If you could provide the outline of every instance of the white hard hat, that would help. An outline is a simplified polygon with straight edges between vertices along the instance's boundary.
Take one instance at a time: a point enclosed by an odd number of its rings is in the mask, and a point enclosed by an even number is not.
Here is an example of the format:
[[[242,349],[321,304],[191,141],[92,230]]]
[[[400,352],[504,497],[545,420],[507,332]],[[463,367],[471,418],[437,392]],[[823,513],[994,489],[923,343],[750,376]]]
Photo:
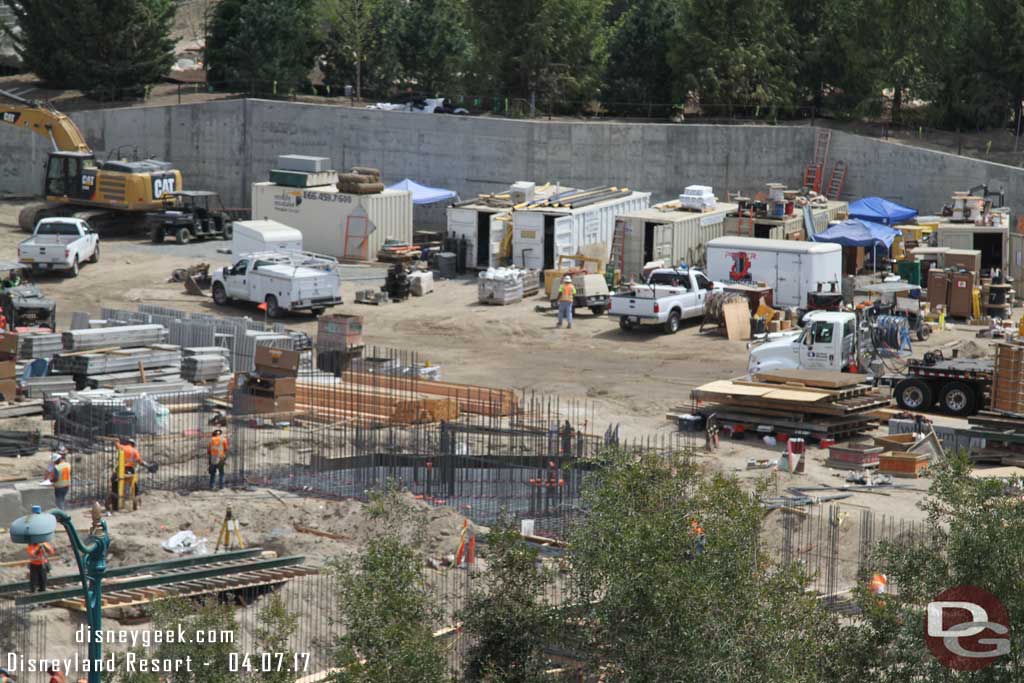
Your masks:
[[[55,462],[62,458],[63,454],[59,452],[56,452],[51,455],[51,462]]]
[[[563,282],[569,283],[572,282],[572,279],[570,275],[565,275],[563,278]]]

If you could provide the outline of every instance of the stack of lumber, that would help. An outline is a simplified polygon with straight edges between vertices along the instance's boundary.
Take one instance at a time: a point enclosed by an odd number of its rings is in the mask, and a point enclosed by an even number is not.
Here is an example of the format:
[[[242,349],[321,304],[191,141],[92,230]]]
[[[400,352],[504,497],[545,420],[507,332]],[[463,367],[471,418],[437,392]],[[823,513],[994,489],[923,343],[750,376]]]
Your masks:
[[[993,370],[993,379],[991,389],[991,405],[993,411],[1015,416],[1024,416],[1024,342],[1017,340],[1011,342],[999,343],[996,348],[996,358]]]
[[[984,439],[985,448],[973,449],[969,455],[974,462],[995,462],[1004,465],[1024,466],[1024,417],[1010,416],[990,411],[984,411],[967,419],[971,429],[963,434],[969,437]]]
[[[397,391],[454,399],[457,403],[460,412],[492,416],[506,417],[516,414],[518,407],[518,399],[514,391],[505,389],[496,389],[479,386],[361,372],[344,372],[342,376],[343,381],[384,390]]]
[[[103,328],[70,330],[62,333],[62,343],[65,350],[74,352],[95,350],[116,347],[141,347],[159,343],[164,341],[168,331],[163,325],[155,324],[141,324]]]
[[[18,335],[18,357],[24,360],[40,358],[51,358],[62,351],[63,347],[62,335],[58,333],[27,332]]]
[[[41,398],[50,393],[62,393],[76,390],[76,382],[71,375],[54,375],[50,376],[29,378],[24,384],[24,390],[26,395],[31,398]]]
[[[457,419],[460,413],[458,401],[452,398],[442,398],[351,383],[322,385],[313,383],[300,383],[297,388],[297,406],[316,418],[332,421],[349,420],[366,424],[409,424],[430,423]]]
[[[174,346],[164,345],[154,345],[149,347],[135,348],[98,350],[94,352],[77,352],[58,354],[53,358],[53,367],[57,372],[88,376],[144,369],[178,366],[181,359],[180,349]]]
[[[719,380],[699,387],[691,392],[691,396],[698,404],[697,411],[707,418],[713,416],[719,424],[761,433],[779,433],[833,439],[845,438],[871,430],[876,424],[875,410],[889,405],[889,400],[876,389],[864,384],[867,376],[823,371],[787,370],[761,373],[751,379]]]

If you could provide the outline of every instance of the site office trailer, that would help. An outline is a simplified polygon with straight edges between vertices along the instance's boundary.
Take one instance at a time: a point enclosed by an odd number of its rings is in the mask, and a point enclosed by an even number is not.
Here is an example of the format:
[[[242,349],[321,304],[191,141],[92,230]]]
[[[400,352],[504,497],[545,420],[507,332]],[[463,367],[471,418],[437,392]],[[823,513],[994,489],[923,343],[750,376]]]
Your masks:
[[[762,282],[774,289],[773,302],[776,307],[807,307],[807,293],[816,291],[820,282],[827,291],[827,283],[837,282],[837,287],[842,281],[842,248],[840,244],[726,236],[711,240],[707,246],[707,275],[713,280],[725,283],[736,282]]]
[[[511,208],[493,207],[481,203],[447,208],[447,232],[456,238],[465,238],[467,242],[467,267],[471,269],[486,269],[490,267],[498,267],[502,240],[511,226]]]
[[[634,192],[629,195],[612,199],[576,209],[545,207],[518,209],[513,211],[512,261],[515,265],[541,270],[555,268],[559,255],[576,255],[584,246],[606,242],[605,258],[609,257],[615,228],[616,216],[641,211],[649,206],[651,193]]]
[[[726,214],[736,211],[737,205],[720,203],[714,209],[703,212],[694,212],[668,208],[666,206],[677,202],[668,202],[641,211],[618,215],[617,220],[623,223],[625,241],[623,279],[640,278],[645,263],[661,260],[668,266],[684,264],[700,267],[705,263],[707,243],[712,239],[723,236]]]
[[[411,192],[387,190],[377,194],[358,195],[339,192],[333,185],[302,189],[278,185],[270,182],[253,183],[252,194],[252,217],[256,220],[273,220],[302,232],[304,250],[344,259],[375,260],[378,252],[388,238],[411,245],[413,238],[413,208]]]

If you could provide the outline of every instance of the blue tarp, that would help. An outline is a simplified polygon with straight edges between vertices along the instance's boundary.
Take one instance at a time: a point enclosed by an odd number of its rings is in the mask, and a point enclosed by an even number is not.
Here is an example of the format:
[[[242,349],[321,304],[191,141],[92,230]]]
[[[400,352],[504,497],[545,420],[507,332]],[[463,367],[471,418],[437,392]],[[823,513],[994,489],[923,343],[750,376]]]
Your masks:
[[[844,246],[859,247],[873,247],[877,245],[883,245],[887,248],[891,247],[893,240],[900,232],[885,225],[869,221],[854,219],[850,219],[831,225],[825,230],[813,236],[814,241],[836,243]]]
[[[412,200],[415,205],[427,204],[444,201],[457,198],[457,194],[453,191],[441,188],[434,188],[421,185],[407,178],[386,188],[390,190],[409,191],[412,193]]]
[[[848,217],[888,225],[898,224],[915,218],[918,214],[916,210],[879,197],[867,197],[852,202],[849,206]]]

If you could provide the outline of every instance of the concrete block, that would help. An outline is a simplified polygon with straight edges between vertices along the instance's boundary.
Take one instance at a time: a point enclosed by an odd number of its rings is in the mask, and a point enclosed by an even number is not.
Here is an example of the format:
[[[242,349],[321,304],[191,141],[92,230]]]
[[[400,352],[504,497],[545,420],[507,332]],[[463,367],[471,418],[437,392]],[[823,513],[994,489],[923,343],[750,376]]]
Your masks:
[[[20,495],[23,512],[26,513],[30,512],[33,505],[39,505],[44,512],[55,507],[55,496],[52,486],[43,486],[35,482],[15,483],[15,489]]]
[[[0,527],[8,528],[14,520],[23,515],[21,496],[17,490],[11,489],[2,489],[0,492]]]

